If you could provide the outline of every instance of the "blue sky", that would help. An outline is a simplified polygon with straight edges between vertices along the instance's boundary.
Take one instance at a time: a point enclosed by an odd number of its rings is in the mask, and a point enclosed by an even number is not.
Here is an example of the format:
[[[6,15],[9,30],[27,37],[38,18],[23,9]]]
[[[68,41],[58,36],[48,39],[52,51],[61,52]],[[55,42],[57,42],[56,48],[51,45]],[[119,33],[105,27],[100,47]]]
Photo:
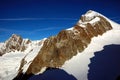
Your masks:
[[[116,22],[120,23],[120,1],[118,0],[0,0],[0,42],[2,42],[8,39],[13,33],[21,35],[24,38],[28,38],[32,40],[37,40],[54,35],[55,35],[60,31],[64,29],[66,29],[75,25],[75,24],[79,19],[82,14],[89,10],[94,10],[101,13]]]

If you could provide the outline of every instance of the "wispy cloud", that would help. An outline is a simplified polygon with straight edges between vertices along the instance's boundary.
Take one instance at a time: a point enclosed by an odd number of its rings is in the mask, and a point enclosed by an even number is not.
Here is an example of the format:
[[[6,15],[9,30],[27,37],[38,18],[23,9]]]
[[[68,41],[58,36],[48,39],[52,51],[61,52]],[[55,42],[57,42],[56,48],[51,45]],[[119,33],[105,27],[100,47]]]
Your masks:
[[[0,19],[0,21],[16,21],[29,20],[78,20],[74,18],[6,18],[4,19]]]
[[[9,29],[4,28],[0,28],[0,32],[11,33],[22,33],[20,32],[24,33],[27,33],[28,31],[21,30]]]
[[[13,34],[13,33],[17,34],[21,34],[28,35],[35,34],[42,31],[46,31],[60,29],[65,27],[49,27],[47,28],[40,28],[33,30],[28,30],[30,31],[24,30],[20,30],[10,29],[0,28],[0,32],[1,34],[0,35]]]
[[[32,30],[33,31],[29,32],[29,34],[33,34],[43,31],[49,31],[59,29],[63,29],[65,27],[47,27],[49,28],[44,28]]]
[[[14,21],[19,20],[17,21],[26,20],[44,20],[44,18],[6,18],[4,19],[0,19],[2,21]]]
[[[51,30],[63,28],[65,27],[50,27],[48,28],[44,28],[33,30],[33,32],[42,31]]]
[[[113,17],[109,17],[110,19],[118,23],[120,23],[120,16],[117,16]]]
[[[114,17],[108,17],[111,19],[120,19],[120,16],[116,16]]]

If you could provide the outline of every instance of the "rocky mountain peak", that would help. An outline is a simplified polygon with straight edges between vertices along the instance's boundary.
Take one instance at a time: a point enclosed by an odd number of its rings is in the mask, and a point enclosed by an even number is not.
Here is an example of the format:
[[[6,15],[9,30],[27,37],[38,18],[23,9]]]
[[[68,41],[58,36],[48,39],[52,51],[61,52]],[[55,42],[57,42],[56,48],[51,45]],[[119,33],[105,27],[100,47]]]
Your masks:
[[[83,22],[87,22],[92,20],[101,15],[99,13],[92,10],[90,10],[88,11],[83,15],[81,17],[81,21]]]
[[[10,44],[15,46],[15,45],[19,44],[20,45],[21,44],[23,40],[21,36],[15,34],[11,34],[13,35],[4,43],[11,45]],[[7,47],[7,46],[6,45],[6,47]]]
[[[12,52],[13,50],[13,52],[16,51],[24,51],[26,48],[27,47],[26,44],[29,44],[31,41],[27,39],[23,39],[20,35],[15,34],[11,34],[13,35],[7,40],[5,42],[0,49],[0,55],[2,55],[6,53]]]
[[[17,39],[23,38],[21,36],[16,34],[11,34],[13,35],[9,38],[13,38],[19,40]]]
[[[92,38],[96,36],[104,34],[107,31],[112,29],[112,27],[111,25],[103,16],[99,15],[99,13],[90,10],[84,15],[82,15],[81,20],[80,19],[76,25],[72,28],[66,30],[62,30],[62,31],[57,34],[59,35],[53,36],[45,40],[43,46],[38,54],[30,65],[26,73],[27,74],[35,74],[39,72],[40,72],[43,67],[51,67],[56,68],[61,67],[64,63],[66,61],[70,59],[74,56],[83,51],[90,43]]]

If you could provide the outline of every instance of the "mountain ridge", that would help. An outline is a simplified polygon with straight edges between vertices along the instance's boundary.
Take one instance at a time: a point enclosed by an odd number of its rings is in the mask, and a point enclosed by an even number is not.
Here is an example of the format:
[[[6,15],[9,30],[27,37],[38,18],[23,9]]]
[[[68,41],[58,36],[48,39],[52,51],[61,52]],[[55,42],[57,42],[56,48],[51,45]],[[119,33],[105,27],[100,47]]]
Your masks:
[[[45,41],[43,46],[41,50],[38,54],[36,58],[33,61],[28,69],[27,74],[30,74],[32,71],[32,75],[33,74],[37,73],[36,70],[39,72],[40,71],[40,67],[42,64],[43,63],[44,66],[43,67],[45,66],[52,67],[59,67],[64,64],[65,61],[68,60],[77,54],[77,50],[78,52],[82,52],[88,45],[89,43],[90,45],[91,39],[92,37],[96,36],[101,35],[107,31],[112,29],[112,28],[109,22],[105,21],[107,20],[105,19],[101,16],[96,16],[95,14],[95,18],[98,17],[100,18],[100,21],[98,21],[93,25],[92,25],[88,23],[84,26],[86,26],[85,28],[80,26],[81,25],[75,25],[73,28],[73,30],[64,30],[59,33],[58,34],[57,36],[53,37],[51,37]],[[45,63],[48,62],[47,64],[48,65],[44,64]],[[89,14],[87,13],[91,11],[89,11],[85,14]],[[55,60],[53,59],[56,58]],[[39,67],[37,66],[40,65]],[[56,53],[56,57],[55,55]],[[45,56],[46,54],[46,58]],[[41,62],[39,62],[40,60]],[[50,61],[51,63],[49,63]],[[47,47],[48,46],[50,47]],[[51,51],[52,50],[54,51]],[[52,56],[54,57],[51,57]],[[52,59],[52,62],[51,61]],[[35,64],[36,63],[38,64]]]
[[[32,42],[28,39],[24,39],[20,36],[16,34],[12,34],[12,35],[9,39],[5,41],[5,44],[4,42],[0,49],[0,54],[1,56],[6,53],[8,53],[12,51],[14,52],[15,50],[23,52],[27,47],[27,43],[28,44]]]
[[[25,75],[23,78],[27,76],[28,75],[35,74],[39,74],[43,73],[46,69],[50,67],[53,68],[61,68],[69,72],[74,74],[75,72],[73,71],[74,72],[69,71],[69,67],[67,70],[66,66],[69,66],[65,63],[70,63],[69,65],[71,65],[71,61],[74,57],[80,55],[82,56],[85,50],[86,51],[89,47],[90,45],[96,41],[93,42],[93,38],[98,38],[101,36],[103,36],[109,33],[110,34],[111,34],[110,31],[113,30],[120,30],[118,27],[120,25],[114,24],[107,18],[101,14],[97,12],[90,10],[89,11],[85,13],[87,14],[82,15],[80,19],[74,26],[74,27],[64,30],[58,33],[58,35],[50,37],[46,39],[41,40],[43,41],[38,41],[34,46],[33,50],[32,48],[31,50],[32,46],[31,47],[30,50],[26,51],[28,52],[28,54],[24,54],[26,55],[22,58],[20,63],[19,64],[19,68],[15,79],[14,77],[14,80],[17,80],[22,77],[21,76]],[[33,45],[32,41],[28,43],[28,46]],[[76,76],[78,80],[82,80],[80,78],[75,74],[75,78]],[[114,35],[120,35],[116,33],[118,31],[115,31]],[[36,46],[37,44],[37,47],[35,47]],[[30,47],[26,48],[27,49]],[[82,59],[81,56],[80,58]],[[32,55],[33,53],[33,57]],[[116,26],[113,26],[114,25]],[[115,38],[116,40],[116,37]],[[119,38],[118,39],[119,41]],[[31,58],[33,59],[30,59]]]
[[[98,37],[96,36],[101,35],[107,31],[111,30],[112,28],[111,24],[103,17],[99,15],[97,14],[99,13],[89,10],[86,14],[82,16],[80,21],[72,28],[67,30],[62,30],[62,31],[58,33],[58,35],[50,37],[51,38],[46,39],[43,45],[43,46],[38,54],[34,59],[30,65],[28,69],[25,74],[28,74],[26,75],[41,73],[41,70],[44,69],[44,70],[48,67],[57,68],[61,67],[65,62],[66,61],[70,59],[74,56],[81,52],[90,44],[92,37]],[[91,13],[94,15],[87,16],[87,17],[85,16],[90,14]],[[81,25],[85,26],[82,26],[80,25],[81,23],[81,22],[85,23]],[[93,20],[92,21],[92,22],[89,21]],[[16,76],[19,77],[19,76],[20,75]],[[97,20],[95,19],[98,18]],[[19,74],[21,74],[20,72]]]

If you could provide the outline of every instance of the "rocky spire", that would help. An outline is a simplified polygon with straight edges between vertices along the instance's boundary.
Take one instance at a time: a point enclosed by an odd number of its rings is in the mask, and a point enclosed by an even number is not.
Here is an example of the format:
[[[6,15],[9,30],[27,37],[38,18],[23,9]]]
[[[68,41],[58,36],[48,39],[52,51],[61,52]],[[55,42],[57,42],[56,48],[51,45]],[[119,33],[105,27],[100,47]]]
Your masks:
[[[11,34],[13,35],[6,41],[5,41],[4,45],[0,48],[0,55],[2,55],[6,53],[12,52],[13,50],[13,52],[16,51],[24,51],[26,48],[25,44],[28,44],[30,41],[31,40],[24,41],[24,39],[20,36],[15,34]],[[26,42],[27,43],[25,43],[25,42]]]

